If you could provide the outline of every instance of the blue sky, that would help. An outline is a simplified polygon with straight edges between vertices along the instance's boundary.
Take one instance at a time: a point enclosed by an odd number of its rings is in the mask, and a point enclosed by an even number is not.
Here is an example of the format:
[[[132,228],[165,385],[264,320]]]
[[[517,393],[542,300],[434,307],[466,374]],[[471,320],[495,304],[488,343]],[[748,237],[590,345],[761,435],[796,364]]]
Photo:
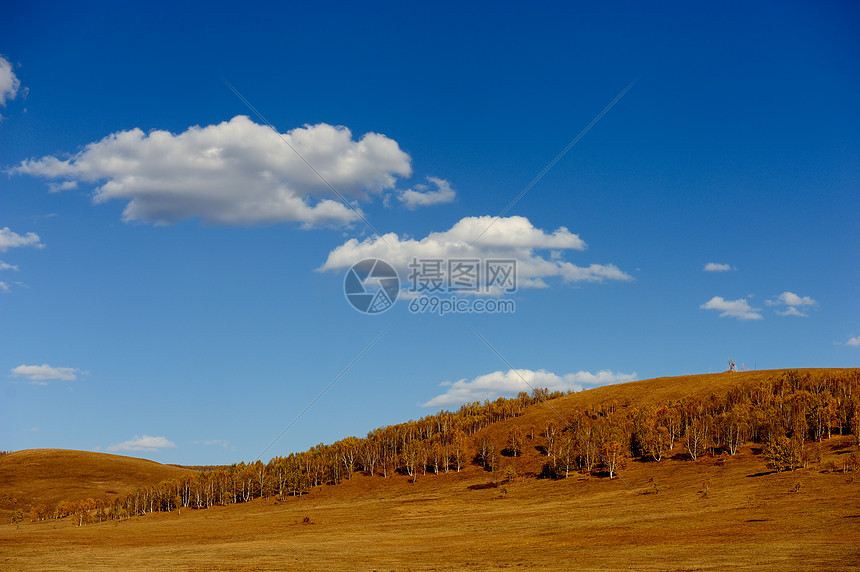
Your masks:
[[[541,384],[568,390],[634,379],[724,370],[728,356],[747,368],[852,367],[860,365],[860,230],[860,41],[855,34],[860,12],[854,3],[602,4],[570,3],[298,4],[191,5],[90,3],[4,3],[0,30],[0,450],[48,447],[110,451],[188,465],[253,460],[326,388],[330,389],[263,455],[264,459],[481,399]],[[373,257],[390,261],[405,282],[410,258],[516,258],[518,292],[465,298],[514,301],[514,313],[411,314],[406,290],[388,312],[368,316],[353,309],[343,294],[344,276],[354,262]],[[513,205],[514,199],[557,157],[551,168]],[[559,154],[598,117],[566,154]]]

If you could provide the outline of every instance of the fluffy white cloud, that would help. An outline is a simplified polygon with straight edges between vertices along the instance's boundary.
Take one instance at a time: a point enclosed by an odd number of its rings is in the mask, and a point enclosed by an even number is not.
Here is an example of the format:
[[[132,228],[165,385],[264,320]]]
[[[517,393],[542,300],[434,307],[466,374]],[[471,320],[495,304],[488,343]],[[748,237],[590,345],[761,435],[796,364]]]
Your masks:
[[[714,272],[724,272],[732,270],[732,267],[728,264],[724,264],[712,262],[708,262],[704,267],[703,271]]]
[[[551,391],[581,391],[584,385],[604,385],[636,380],[636,373],[628,374],[616,373],[606,370],[593,373],[583,371],[561,375],[543,370],[516,369],[518,370],[497,371],[468,380],[462,379],[452,383],[446,382],[440,385],[448,388],[444,393],[435,397],[422,405],[424,407],[450,407],[476,401],[493,400],[501,396],[511,397],[523,391],[530,392],[537,388],[547,388]]]
[[[714,296],[711,300],[701,305],[700,308],[720,311],[720,317],[731,317],[743,320],[757,320],[762,318],[759,308],[752,308],[748,303],[747,299],[743,298],[736,300],[726,300],[719,296]]]
[[[790,306],[800,306],[815,305],[818,303],[810,297],[806,296],[802,297],[792,292],[786,291],[778,296],[775,300],[769,300],[765,303],[769,305],[775,305],[784,304]]]
[[[351,267],[355,263],[367,258],[383,259],[395,267],[404,281],[409,273],[409,263],[414,259],[517,259],[518,287],[546,287],[545,278],[560,277],[567,282],[602,282],[606,280],[632,280],[630,276],[613,265],[592,264],[586,268],[558,259],[558,250],[584,250],[587,246],[578,236],[562,226],[550,234],[534,227],[527,218],[518,216],[496,219],[490,216],[464,217],[449,230],[431,233],[422,239],[402,238],[393,233],[378,237],[370,237],[360,242],[356,239],[351,239],[331,251],[320,270],[336,271]],[[537,254],[536,249],[557,251],[547,259]],[[474,241],[481,234],[480,241]]]
[[[0,291],[5,292],[10,292],[11,288],[8,283],[4,282],[5,281],[0,281]]]
[[[95,202],[117,199],[128,201],[123,214],[124,220],[166,224],[189,218],[199,218],[208,223],[227,225],[269,224],[284,222],[298,222],[306,224],[347,224],[359,216],[344,204],[319,177],[317,172],[343,196],[349,199],[368,199],[370,195],[394,188],[397,177],[411,176],[411,159],[395,141],[383,135],[371,132],[354,141],[350,129],[325,124],[309,125],[281,134],[244,116],[237,116],[229,121],[203,127],[193,126],[178,135],[157,129],[147,134],[138,128],[115,133],[97,142],[91,143],[73,157],[62,159],[50,156],[24,161],[8,171],[14,174],[26,174],[64,181],[54,185],[52,191],[72,187],[74,182],[105,182],[95,189]]]
[[[168,440],[162,436],[156,437],[145,435],[141,437],[135,436],[134,439],[108,446],[106,450],[110,452],[127,451],[157,451],[166,448],[175,448],[176,444]]]
[[[810,306],[815,306],[819,303],[810,297],[806,296],[802,297],[792,292],[786,291],[774,299],[766,300],[766,304],[770,306],[786,306],[785,311],[776,311],[777,314],[785,316],[791,316],[808,317],[808,315],[800,310],[799,307]]]
[[[860,336],[856,336],[857,337],[850,338],[844,345],[849,346],[860,347]]]
[[[37,365],[22,365],[12,368],[11,372],[14,377],[26,379],[35,382],[40,382],[48,380],[57,379],[68,381],[75,381],[80,370],[74,368],[64,367],[54,367],[47,364]]]
[[[435,177],[427,177],[427,180],[435,186],[437,190],[429,190],[427,185],[420,184],[411,189],[401,192],[398,198],[404,205],[407,209],[414,210],[419,207],[454,202],[457,193],[451,188],[449,181]]]
[[[40,242],[40,238],[37,234],[30,232],[23,236],[11,231],[9,227],[5,227],[0,230],[0,252],[5,252],[8,248],[28,246],[39,248],[43,248],[45,245]]]
[[[13,270],[17,271],[19,267],[15,265],[11,265],[2,261],[0,261],[0,271],[7,270]]]
[[[6,101],[15,99],[20,87],[20,82],[14,73],[11,63],[0,55],[0,106],[5,106]]]

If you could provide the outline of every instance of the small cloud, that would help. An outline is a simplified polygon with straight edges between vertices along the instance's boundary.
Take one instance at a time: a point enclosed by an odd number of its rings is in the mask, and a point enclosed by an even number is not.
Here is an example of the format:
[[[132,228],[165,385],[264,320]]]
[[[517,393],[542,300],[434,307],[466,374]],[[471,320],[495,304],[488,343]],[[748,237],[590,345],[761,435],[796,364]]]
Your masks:
[[[16,367],[11,370],[13,377],[26,379],[36,385],[47,385],[46,381],[56,379],[67,381],[76,381],[78,373],[81,373],[79,369],[67,367],[54,367],[47,364],[37,365],[22,365]]]
[[[797,307],[790,306],[784,311],[777,311],[776,314],[783,316],[789,316],[808,317],[808,314],[802,312],[797,309]]]
[[[199,445],[210,446],[220,446],[226,449],[229,445],[229,441],[225,440],[213,439],[214,440],[195,441],[191,444]]]
[[[699,307],[703,309],[720,311],[720,317],[731,317],[742,320],[757,320],[762,318],[759,308],[752,308],[745,297],[737,300],[726,300],[719,296],[715,296],[711,299]]]
[[[168,440],[162,436],[156,437],[145,435],[141,437],[136,437],[131,440],[111,445],[105,448],[108,452],[129,451],[157,451],[166,448],[176,448],[176,444]]]
[[[0,252],[5,252],[10,248],[28,246],[39,248],[45,247],[40,241],[39,236],[31,232],[23,236],[11,231],[8,227],[4,227],[0,232]],[[15,271],[19,270],[18,266],[9,264],[0,260],[0,271],[11,270]],[[0,281],[0,292],[7,293],[11,291],[11,285],[5,281]],[[20,283],[14,283],[20,286],[24,285]]]
[[[777,297],[779,303],[783,303],[790,306],[795,306],[816,305],[818,302],[807,296],[802,297],[794,293],[786,291]]]
[[[7,293],[11,291],[13,287],[22,288],[30,288],[26,283],[19,281],[8,282],[4,281],[0,281],[0,292]]]
[[[7,100],[15,100],[20,88],[20,81],[15,75],[10,62],[2,56],[0,56],[0,105],[5,107]]]
[[[530,393],[535,388],[546,388],[552,391],[581,391],[584,385],[604,385],[636,380],[636,373],[629,374],[615,373],[609,370],[604,370],[594,373],[583,371],[561,375],[543,370],[512,369],[506,372],[498,371],[476,377],[470,380],[462,379],[453,383],[448,381],[441,383],[440,386],[451,388],[423,404],[422,407],[450,407],[481,400],[493,400],[501,396],[512,397],[523,391]]]
[[[807,306],[810,307],[818,305],[818,302],[807,296],[800,296],[792,292],[786,291],[774,299],[765,300],[765,304],[769,306],[786,306],[785,311],[776,311],[777,315],[788,316],[808,317],[807,313],[802,312],[799,308]]]
[[[453,202],[456,197],[456,193],[451,187],[449,181],[435,177],[427,177],[427,180],[435,186],[436,190],[428,190],[427,185],[415,185],[415,190],[411,189],[401,192],[398,198],[404,205],[407,209],[414,210],[420,207]]]
[[[845,344],[847,346],[860,347],[860,336],[856,336],[849,339]]]
[[[78,181],[65,181],[60,183],[49,183],[48,186],[51,193],[63,191],[68,190],[72,190],[78,188]]]
[[[30,232],[22,236],[10,230],[9,227],[5,227],[0,230],[0,252],[5,252],[8,248],[30,246],[37,248],[44,248],[44,244],[40,243],[40,238],[37,234]]]
[[[712,262],[710,262],[705,265],[703,270],[709,272],[724,272],[729,271],[734,269],[728,264],[724,264]]]

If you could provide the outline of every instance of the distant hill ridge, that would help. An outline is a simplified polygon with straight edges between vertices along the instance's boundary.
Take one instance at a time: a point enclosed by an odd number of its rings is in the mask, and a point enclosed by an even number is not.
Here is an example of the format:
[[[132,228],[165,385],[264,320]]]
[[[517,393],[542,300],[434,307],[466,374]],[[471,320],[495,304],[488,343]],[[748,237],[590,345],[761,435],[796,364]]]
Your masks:
[[[30,506],[43,505],[51,510],[61,500],[93,498],[107,500],[132,488],[152,485],[161,481],[191,474],[189,470],[165,465],[149,460],[112,454],[60,449],[33,449],[13,452],[0,456],[0,510],[8,512],[17,508],[27,510]]]

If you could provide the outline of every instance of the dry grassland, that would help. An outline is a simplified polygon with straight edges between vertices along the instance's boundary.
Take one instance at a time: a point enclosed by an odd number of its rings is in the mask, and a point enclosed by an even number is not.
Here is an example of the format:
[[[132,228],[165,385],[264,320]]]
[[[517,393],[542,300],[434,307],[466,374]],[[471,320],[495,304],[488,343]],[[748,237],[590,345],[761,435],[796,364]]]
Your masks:
[[[420,475],[414,484],[405,477],[356,476],[340,485],[317,487],[308,495],[278,501],[271,499],[204,510],[189,509],[79,527],[70,519],[16,525],[0,524],[0,568],[12,570],[133,569],[174,570],[493,570],[502,569],[563,570],[860,570],[860,480],[853,474],[821,470],[829,460],[838,466],[844,456],[858,451],[854,438],[838,436],[824,442],[822,464],[786,473],[768,472],[758,446],[745,445],[735,458],[707,456],[695,462],[679,457],[658,463],[630,461],[619,479],[577,476],[555,481],[520,476],[513,482],[488,486],[495,476],[473,465],[459,474]],[[671,393],[694,394],[739,379],[722,374],[639,382],[572,395],[552,402],[562,413],[607,399],[664,401]],[[542,460],[530,438],[525,456],[505,459],[501,465],[516,464],[521,475],[534,471]],[[540,404],[513,421],[525,429],[554,415]],[[736,374],[752,378],[762,372]]]

